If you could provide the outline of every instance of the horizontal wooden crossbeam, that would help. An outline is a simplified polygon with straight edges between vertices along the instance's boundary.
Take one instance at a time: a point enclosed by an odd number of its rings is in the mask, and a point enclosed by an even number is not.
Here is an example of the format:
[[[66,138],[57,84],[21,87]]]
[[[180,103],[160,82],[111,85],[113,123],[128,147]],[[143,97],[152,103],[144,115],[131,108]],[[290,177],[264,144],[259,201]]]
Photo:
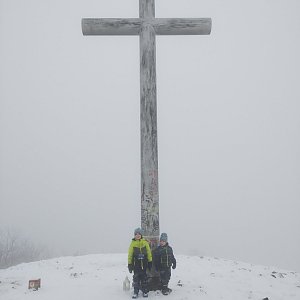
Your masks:
[[[210,35],[212,24],[211,18],[155,18],[151,19],[131,18],[84,18],[82,21],[82,29],[83,35],[139,35],[142,27],[151,25],[154,28],[156,35]]]

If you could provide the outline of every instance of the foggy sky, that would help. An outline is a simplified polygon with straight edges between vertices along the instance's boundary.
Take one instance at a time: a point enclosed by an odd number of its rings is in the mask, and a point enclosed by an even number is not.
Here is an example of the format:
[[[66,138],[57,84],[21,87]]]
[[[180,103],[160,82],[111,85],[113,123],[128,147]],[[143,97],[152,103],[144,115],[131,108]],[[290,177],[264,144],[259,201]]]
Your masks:
[[[167,232],[175,253],[215,256],[300,271],[300,220],[299,216],[300,182],[299,102],[300,98],[300,41],[299,0],[183,0],[156,0],[156,17],[211,17],[213,21],[211,36],[157,36],[158,138],[160,210],[160,230]],[[135,227],[140,226],[139,56],[139,37],[83,37],[81,30],[81,17],[138,17],[138,0],[43,0],[0,0],[0,227],[10,227],[28,234],[36,241],[45,245],[60,255],[105,252],[126,252]]]

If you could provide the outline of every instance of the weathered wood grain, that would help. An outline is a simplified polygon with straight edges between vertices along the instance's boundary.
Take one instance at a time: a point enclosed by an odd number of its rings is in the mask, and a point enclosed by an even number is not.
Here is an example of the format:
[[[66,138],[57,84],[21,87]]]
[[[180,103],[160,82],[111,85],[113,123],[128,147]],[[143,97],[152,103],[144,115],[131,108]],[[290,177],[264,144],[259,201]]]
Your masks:
[[[82,21],[82,31],[83,35],[139,35],[142,23],[142,19],[136,18],[127,19],[117,18],[83,18]]]
[[[156,35],[209,35],[211,32],[212,22],[210,18],[194,18],[190,19],[170,18],[149,18],[145,19],[141,18],[131,18],[127,19],[119,18],[84,18],[82,21],[82,29],[83,35],[139,35],[143,26],[150,25],[154,28]]]
[[[139,14],[140,18],[145,19],[154,18],[155,16],[155,1],[153,0],[139,0]]]
[[[140,90],[141,108],[140,112],[141,140],[141,221],[145,236],[153,238],[154,237],[158,238],[159,232],[159,205],[158,182],[158,164],[157,129],[157,104],[156,77],[155,32],[153,26],[145,24],[141,29],[140,38]]]
[[[210,18],[189,18],[185,19],[175,18],[156,18],[150,21],[154,28],[157,35],[209,35],[211,32],[212,22]]]

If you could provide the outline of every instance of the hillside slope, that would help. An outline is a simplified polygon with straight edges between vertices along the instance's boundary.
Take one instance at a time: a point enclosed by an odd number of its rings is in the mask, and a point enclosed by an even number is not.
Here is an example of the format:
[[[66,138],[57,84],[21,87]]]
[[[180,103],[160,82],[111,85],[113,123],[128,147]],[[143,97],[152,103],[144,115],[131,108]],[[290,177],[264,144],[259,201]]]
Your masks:
[[[122,288],[124,278],[127,274],[131,281],[132,277],[127,271],[126,254],[99,254],[73,257],[64,257],[19,265],[0,271],[0,300],[25,300],[29,299],[46,300],[81,300],[85,299],[92,300],[100,300],[105,299],[114,300],[131,299],[132,291],[124,292]],[[300,299],[300,274],[295,272],[279,270],[270,267],[258,266],[245,263],[215,258],[177,255],[178,267],[174,270],[170,283],[173,292],[166,297],[171,300],[194,300],[205,299],[217,300],[221,299],[226,300],[262,299],[267,297],[271,300],[277,300]],[[28,280],[41,278],[41,288],[37,291],[28,290]],[[149,299],[166,298],[160,292],[149,292]]]

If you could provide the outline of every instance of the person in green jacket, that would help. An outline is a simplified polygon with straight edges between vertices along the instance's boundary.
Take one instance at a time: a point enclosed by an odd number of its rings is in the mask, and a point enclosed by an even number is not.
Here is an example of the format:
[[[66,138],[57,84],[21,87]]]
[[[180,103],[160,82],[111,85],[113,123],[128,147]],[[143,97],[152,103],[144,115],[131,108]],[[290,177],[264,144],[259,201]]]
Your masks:
[[[134,293],[132,297],[134,299],[138,297],[139,290],[141,289],[143,293],[143,297],[148,297],[147,276],[146,272],[148,268],[150,271],[152,267],[152,255],[150,247],[148,241],[145,240],[142,235],[143,233],[141,228],[134,229],[134,237],[131,242],[128,252],[128,269],[130,273],[134,272],[133,281]]]

